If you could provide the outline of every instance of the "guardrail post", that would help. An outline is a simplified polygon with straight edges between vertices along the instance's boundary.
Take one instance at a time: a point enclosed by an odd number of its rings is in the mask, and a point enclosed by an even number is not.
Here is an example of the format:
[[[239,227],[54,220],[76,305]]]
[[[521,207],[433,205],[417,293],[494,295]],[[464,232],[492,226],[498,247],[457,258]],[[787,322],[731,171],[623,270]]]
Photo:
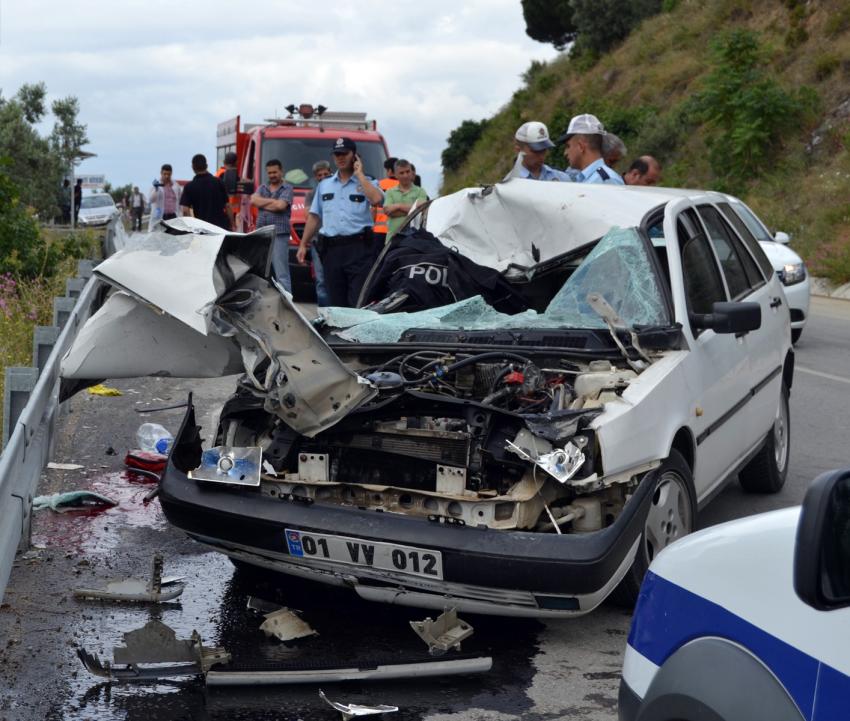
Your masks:
[[[34,365],[38,370],[39,376],[44,369],[50,354],[59,336],[60,329],[55,326],[35,326],[33,334],[33,361]]]
[[[3,433],[2,440],[5,447],[29,399],[30,394],[35,387],[38,377],[38,369],[30,367],[7,367],[5,373],[5,380],[3,406]]]
[[[87,259],[78,260],[78,269],[77,273],[78,277],[86,280],[92,276],[97,263],[94,261]]]
[[[76,298],[56,297],[54,300],[54,310],[53,325],[61,329],[63,328],[74,308],[76,302]]]
[[[66,280],[66,297],[70,297],[75,299],[79,297],[87,281],[82,278],[70,278]]]

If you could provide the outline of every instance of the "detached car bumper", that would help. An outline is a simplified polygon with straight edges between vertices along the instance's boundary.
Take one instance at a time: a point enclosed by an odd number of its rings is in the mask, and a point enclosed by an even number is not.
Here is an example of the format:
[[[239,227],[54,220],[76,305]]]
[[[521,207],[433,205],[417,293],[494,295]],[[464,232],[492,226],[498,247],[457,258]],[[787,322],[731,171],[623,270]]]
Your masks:
[[[656,480],[655,472],[647,473],[615,523],[601,531],[579,534],[535,533],[449,525],[421,518],[319,502],[312,503],[273,496],[254,488],[240,488],[196,481],[186,475],[200,463],[201,444],[191,403],[161,480],[159,498],[168,521],[197,540],[237,560],[266,569],[330,584],[348,586],[366,599],[440,610],[449,602],[462,611],[510,616],[549,617],[577,616],[592,610],[612,591],[634,560]],[[440,554],[442,579],[290,553],[286,531],[335,537],[362,544],[389,544]]]

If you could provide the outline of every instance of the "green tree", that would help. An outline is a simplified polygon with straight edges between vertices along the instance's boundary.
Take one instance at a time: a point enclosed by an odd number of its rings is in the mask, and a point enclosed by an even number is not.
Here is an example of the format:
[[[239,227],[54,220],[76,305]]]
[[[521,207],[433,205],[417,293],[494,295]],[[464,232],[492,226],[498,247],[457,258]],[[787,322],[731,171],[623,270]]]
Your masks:
[[[659,13],[662,6],[662,0],[570,0],[577,37],[575,45],[575,52],[587,51],[593,55],[602,54],[627,37],[633,28],[645,18]]]
[[[565,46],[575,38],[576,28],[573,22],[573,10],[570,0],[521,0],[523,15],[526,25],[526,32],[529,37],[540,42],[553,44],[557,50],[563,50]]]
[[[8,100],[0,98],[0,155],[9,159],[6,171],[10,180],[16,185],[20,201],[36,209],[45,220],[53,217],[58,211],[57,194],[61,181],[62,169],[60,160],[51,150],[49,143],[39,135],[28,118],[39,119],[44,110],[43,97],[31,91],[38,86],[24,86],[18,96]]]
[[[797,128],[808,104],[812,103],[813,90],[803,87],[794,92],[786,91],[769,72],[756,32],[738,29],[719,35],[712,43],[712,69],[693,101],[693,111],[695,118],[705,123],[708,131],[709,157],[713,169],[720,179],[738,186],[744,179],[755,177],[771,165],[770,158],[779,147],[784,134]]]
[[[62,99],[55,100],[52,104],[52,111],[55,118],[54,128],[50,136],[50,144],[53,151],[68,168],[78,157],[83,145],[88,145],[87,126],[78,122],[79,106],[77,98],[69,96]]]
[[[451,132],[447,140],[447,146],[441,154],[441,160],[444,173],[458,170],[468,156],[473,147],[482,134],[488,123],[485,118],[480,121],[465,120],[455,129]]]
[[[32,251],[39,245],[39,229],[37,223],[19,198],[17,187],[8,173],[11,162],[9,158],[0,158],[0,274],[10,272],[34,275],[38,273],[38,259]]]

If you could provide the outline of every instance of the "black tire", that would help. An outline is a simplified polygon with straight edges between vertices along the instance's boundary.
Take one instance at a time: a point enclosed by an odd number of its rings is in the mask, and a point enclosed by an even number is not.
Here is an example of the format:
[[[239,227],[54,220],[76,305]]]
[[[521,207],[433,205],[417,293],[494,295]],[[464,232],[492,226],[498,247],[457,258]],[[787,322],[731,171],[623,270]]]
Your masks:
[[[784,382],[781,388],[780,400],[774,424],[767,436],[761,449],[739,473],[739,481],[744,490],[753,493],[777,493],[782,489],[787,477],[790,446],[790,419],[788,398],[789,394]]]
[[[663,548],[694,530],[697,516],[696,497],[691,470],[679,452],[673,449],[668,457],[656,471],[656,488],[640,539],[639,547],[632,565],[611,595],[612,600],[619,605],[631,608],[637,599],[642,581],[650,563]],[[678,510],[668,509],[669,513],[660,511],[672,503]],[[673,486],[677,489],[676,497],[670,498],[669,491]]]
[[[791,338],[792,344],[796,344],[798,341],[803,331],[803,328],[791,329]]]

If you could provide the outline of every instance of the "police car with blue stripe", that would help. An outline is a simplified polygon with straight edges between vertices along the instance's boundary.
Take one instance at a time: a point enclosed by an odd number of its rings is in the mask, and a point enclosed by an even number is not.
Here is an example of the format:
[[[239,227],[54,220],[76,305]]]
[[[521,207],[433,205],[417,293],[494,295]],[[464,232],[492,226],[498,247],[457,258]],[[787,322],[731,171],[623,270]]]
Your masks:
[[[810,486],[802,507],[781,510],[727,523],[693,534],[667,548],[653,561],[643,583],[628,640],[620,689],[619,716],[621,721],[832,721],[850,719],[850,469],[823,474]]]

